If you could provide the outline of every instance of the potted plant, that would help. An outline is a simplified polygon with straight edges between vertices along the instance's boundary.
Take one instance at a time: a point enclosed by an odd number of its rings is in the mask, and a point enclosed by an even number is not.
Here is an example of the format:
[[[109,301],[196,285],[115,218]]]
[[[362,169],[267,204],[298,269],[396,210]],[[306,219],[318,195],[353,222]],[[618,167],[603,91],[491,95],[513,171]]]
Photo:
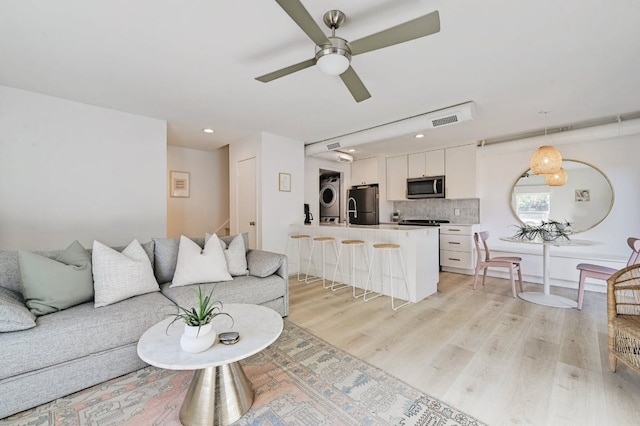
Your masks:
[[[571,224],[568,221],[560,222],[553,220],[542,221],[540,225],[529,225],[525,224],[521,225],[515,225],[518,229],[514,237],[523,240],[531,240],[554,241],[560,238],[570,239],[569,236],[572,232]]]
[[[184,330],[180,343],[183,350],[187,352],[194,353],[202,352],[210,347],[215,341],[216,337],[216,333],[211,324],[212,320],[217,316],[224,315],[231,318],[233,325],[233,319],[231,315],[222,311],[223,307],[222,301],[211,299],[213,288],[207,296],[199,285],[198,290],[194,290],[197,302],[195,307],[186,308],[176,304],[177,313],[172,314],[173,320],[168,324],[167,329],[174,323],[180,320],[185,323]]]

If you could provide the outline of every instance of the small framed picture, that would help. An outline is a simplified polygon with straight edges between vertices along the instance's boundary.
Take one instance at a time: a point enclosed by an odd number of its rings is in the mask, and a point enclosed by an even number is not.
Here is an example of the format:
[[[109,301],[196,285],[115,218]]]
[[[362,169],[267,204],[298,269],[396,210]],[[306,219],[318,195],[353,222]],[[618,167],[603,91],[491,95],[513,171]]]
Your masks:
[[[290,192],[291,190],[291,174],[287,173],[279,173],[279,191],[286,192]]]
[[[190,197],[190,173],[181,171],[170,171],[170,196],[172,197],[185,198]]]
[[[587,189],[584,189],[580,190],[575,190],[575,201],[578,202],[589,202],[590,200],[590,191]]]

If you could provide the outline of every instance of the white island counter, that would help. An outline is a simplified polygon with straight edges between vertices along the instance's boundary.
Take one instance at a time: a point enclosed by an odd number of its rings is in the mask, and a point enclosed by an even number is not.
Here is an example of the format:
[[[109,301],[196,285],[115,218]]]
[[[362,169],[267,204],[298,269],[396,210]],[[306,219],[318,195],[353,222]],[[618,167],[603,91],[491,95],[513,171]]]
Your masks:
[[[396,280],[394,292],[395,297],[415,303],[435,293],[439,279],[439,233],[437,227],[418,227],[389,224],[373,225],[369,226],[361,225],[342,226],[336,225],[311,225],[295,224],[290,226],[290,234],[305,234],[314,237],[334,237],[339,250],[342,240],[356,239],[365,241],[370,261],[373,254],[373,243],[392,243],[400,245],[407,271],[407,278],[409,286],[409,295],[405,292],[403,283]],[[333,276],[335,267],[335,259],[331,248],[327,245],[325,278],[331,280]],[[358,256],[356,271],[357,287],[364,288],[367,271],[361,263]],[[321,246],[317,246],[314,256],[314,261],[318,270],[309,273],[320,277],[322,271],[321,264],[322,259]],[[343,249],[340,268],[346,276],[350,271],[348,261],[351,255]],[[301,272],[305,273],[308,259],[308,250],[303,243]],[[290,273],[297,273],[297,255],[293,256],[293,250],[290,250]],[[382,289],[383,294],[391,296],[391,289],[387,282]],[[376,261],[375,269],[380,267],[382,262]],[[394,270],[394,275],[400,275],[399,271]],[[375,291],[380,291],[380,287],[374,287]],[[340,282],[340,276],[335,279]],[[379,269],[375,274],[379,276]]]

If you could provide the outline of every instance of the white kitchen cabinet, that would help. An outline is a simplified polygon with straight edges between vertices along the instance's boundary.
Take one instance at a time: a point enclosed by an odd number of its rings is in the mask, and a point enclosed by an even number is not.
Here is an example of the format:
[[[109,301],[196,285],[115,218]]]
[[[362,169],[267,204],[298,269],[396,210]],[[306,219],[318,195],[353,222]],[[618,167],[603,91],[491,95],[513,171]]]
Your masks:
[[[379,183],[379,161],[377,157],[370,158],[354,161],[351,165],[351,185],[354,186],[360,185],[375,184]]]
[[[402,155],[400,156],[388,157],[386,160],[386,169],[387,177],[386,181],[387,187],[387,195],[386,199],[390,201],[397,200],[406,200],[406,190],[407,168],[407,155]]]
[[[411,154],[408,155],[408,177],[412,178],[428,176],[440,176],[445,174],[445,152],[444,148],[439,150],[436,150]]]
[[[446,149],[445,158],[446,192],[446,198],[453,199],[472,198],[476,198],[477,194],[476,189],[476,153],[477,149],[476,144],[470,144]]]
[[[473,240],[473,233],[477,231],[479,225],[465,225],[448,224],[440,226],[440,264],[443,270],[451,272],[456,272],[473,273],[475,268],[476,260],[476,252]]]

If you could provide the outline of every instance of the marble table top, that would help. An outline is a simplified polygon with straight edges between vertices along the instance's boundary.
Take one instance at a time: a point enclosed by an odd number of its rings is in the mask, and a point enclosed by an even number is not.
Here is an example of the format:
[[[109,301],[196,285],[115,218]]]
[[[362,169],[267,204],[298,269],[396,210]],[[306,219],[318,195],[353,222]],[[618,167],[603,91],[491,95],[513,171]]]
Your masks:
[[[214,328],[218,334],[227,331],[237,331],[240,335],[239,341],[232,345],[225,345],[217,341],[207,350],[199,353],[187,353],[180,348],[180,339],[183,333],[184,325],[183,321],[177,321],[166,330],[173,318],[168,318],[152,326],[143,334],[138,343],[137,348],[138,356],[148,364],[161,368],[175,370],[191,370],[218,366],[241,360],[261,351],[274,342],[280,335],[283,329],[283,319],[276,311],[259,305],[243,304],[224,304],[224,311],[230,314],[234,320],[234,324],[231,328],[231,320],[225,316],[216,317],[212,323]]]

